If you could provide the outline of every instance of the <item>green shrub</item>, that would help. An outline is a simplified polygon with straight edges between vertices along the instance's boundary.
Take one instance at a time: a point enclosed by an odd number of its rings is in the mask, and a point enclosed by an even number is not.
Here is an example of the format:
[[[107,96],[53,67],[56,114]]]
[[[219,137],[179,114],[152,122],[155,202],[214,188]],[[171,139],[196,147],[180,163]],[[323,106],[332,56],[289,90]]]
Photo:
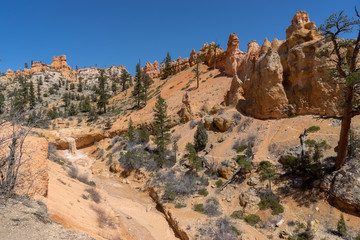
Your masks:
[[[194,211],[200,212],[204,212],[204,208],[203,204],[196,204],[194,207]]]
[[[238,153],[242,152],[247,149],[248,146],[247,145],[243,145],[239,147],[236,151]]]
[[[231,226],[231,230],[235,232],[237,236],[240,236],[242,234],[241,231],[238,230],[235,226]]]
[[[360,235],[359,235],[354,239],[356,240],[360,240]]]
[[[198,192],[198,194],[206,197],[209,193],[206,189],[200,189]]]
[[[220,178],[219,180],[215,182],[215,183],[218,189],[219,188],[223,185],[223,182]]]
[[[176,194],[169,189],[166,189],[162,197],[162,199],[171,201],[175,200],[176,196]]]
[[[242,219],[243,217],[243,211],[239,210],[237,210],[233,212],[230,216],[231,218],[238,219]]]
[[[188,157],[190,166],[197,171],[199,171],[202,167],[202,163],[193,144],[189,143],[187,143],[186,148],[187,152],[188,150],[189,155]]]
[[[186,204],[180,203],[176,203],[175,206],[175,208],[182,208],[186,207]]]
[[[246,222],[250,225],[253,226],[259,222],[260,221],[260,217],[256,214],[251,214],[249,215],[244,218],[245,222]]]
[[[344,217],[342,213],[341,216],[337,224],[337,230],[340,235],[343,236],[343,237],[347,235],[347,228],[344,218]]]
[[[205,149],[206,145],[208,141],[208,135],[203,123],[201,121],[198,125],[197,129],[194,135],[194,146],[197,152],[201,151],[201,150]]]
[[[276,215],[284,212],[284,208],[283,207],[280,203],[280,199],[276,196],[272,194],[270,195],[266,195],[262,197],[260,202],[258,205],[261,210],[264,210],[270,208],[272,209],[272,215]]]
[[[312,126],[308,128],[307,131],[308,132],[310,133],[319,131],[320,129],[320,127],[318,126]]]
[[[110,145],[106,148],[106,151],[108,151],[114,146]]]
[[[252,168],[252,167],[249,161],[246,160],[246,156],[244,155],[238,155],[235,159],[239,166],[240,167],[242,167],[242,169],[247,170],[251,170]]]

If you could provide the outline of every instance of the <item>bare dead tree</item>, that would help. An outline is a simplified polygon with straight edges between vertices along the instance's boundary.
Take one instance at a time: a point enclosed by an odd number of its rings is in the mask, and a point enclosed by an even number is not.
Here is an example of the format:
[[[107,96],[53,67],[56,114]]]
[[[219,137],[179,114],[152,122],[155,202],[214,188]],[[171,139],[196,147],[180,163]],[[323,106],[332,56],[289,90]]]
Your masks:
[[[9,116],[0,118],[0,197],[6,199],[10,197],[14,194],[16,188],[21,187],[27,174],[28,173],[22,172],[21,167],[25,165],[30,159],[32,150],[26,152],[25,141],[31,129],[31,126],[24,123],[26,118],[24,113],[20,114],[14,114],[14,113]]]
[[[345,94],[344,104],[338,150],[338,154],[335,166],[336,170],[340,169],[346,159],[348,146],[351,121],[353,117],[360,114],[360,108],[359,101],[355,101],[356,91],[359,87],[360,79],[360,74],[358,66],[358,56],[360,48],[360,27],[358,30],[357,38],[348,40],[340,39],[340,36],[344,34],[348,34],[353,32],[353,26],[360,26],[360,16],[355,6],[356,17],[359,19],[350,18],[342,11],[338,13],[333,13],[319,28],[326,39],[330,39],[333,45],[333,50],[332,54],[336,54],[334,59],[330,59],[335,65],[329,72],[334,79],[338,79],[337,83],[343,87]]]

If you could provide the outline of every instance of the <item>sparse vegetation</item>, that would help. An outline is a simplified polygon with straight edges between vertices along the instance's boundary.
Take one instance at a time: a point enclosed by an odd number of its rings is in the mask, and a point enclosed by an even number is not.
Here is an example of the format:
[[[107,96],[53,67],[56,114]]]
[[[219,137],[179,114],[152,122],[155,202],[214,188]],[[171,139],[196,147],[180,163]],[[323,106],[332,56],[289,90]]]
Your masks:
[[[269,195],[265,195],[261,197],[261,202],[258,204],[260,209],[263,210],[270,208],[272,209],[272,215],[276,215],[284,212],[284,208],[283,207],[280,203],[280,198],[272,194]]]
[[[194,211],[200,212],[204,212],[205,208],[204,210],[204,205],[202,204],[197,204],[195,205],[194,206]]]
[[[345,237],[347,234],[347,228],[344,218],[343,214],[341,214],[340,218],[337,224],[337,231],[341,236]]]
[[[238,219],[242,219],[244,215],[243,211],[239,210],[237,210],[233,212],[230,216],[231,218]]]
[[[251,214],[246,216],[245,215],[245,219],[244,217],[245,222],[252,226],[253,226],[259,222],[260,221],[260,217],[256,214]]]

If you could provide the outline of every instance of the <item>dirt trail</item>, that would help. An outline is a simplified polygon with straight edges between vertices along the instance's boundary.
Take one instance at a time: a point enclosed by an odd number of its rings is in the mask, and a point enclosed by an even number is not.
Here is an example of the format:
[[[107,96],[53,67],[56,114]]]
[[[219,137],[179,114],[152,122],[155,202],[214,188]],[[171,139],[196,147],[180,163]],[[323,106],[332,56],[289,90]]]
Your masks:
[[[86,149],[77,150],[76,155],[70,154],[68,150],[62,151],[63,156],[78,169],[78,176],[88,175],[88,180],[96,183],[96,191],[101,195],[101,203],[96,203],[88,199],[83,199],[90,187],[67,176],[67,172],[57,164],[51,164],[50,169],[50,173],[49,194],[47,202],[49,212],[53,219],[62,224],[67,228],[88,232],[91,236],[97,239],[142,239],[147,240],[156,239],[177,239],[174,232],[163,215],[156,209],[156,205],[147,193],[137,191],[129,185],[117,182],[109,177],[92,175],[91,167],[95,160],[86,154]]]

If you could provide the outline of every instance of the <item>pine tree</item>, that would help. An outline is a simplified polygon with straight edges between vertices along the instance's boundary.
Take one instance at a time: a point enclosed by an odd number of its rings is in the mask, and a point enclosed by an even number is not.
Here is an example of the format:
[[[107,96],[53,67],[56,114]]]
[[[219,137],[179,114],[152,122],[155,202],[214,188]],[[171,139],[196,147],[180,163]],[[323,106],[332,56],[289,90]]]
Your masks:
[[[132,119],[130,118],[128,126],[127,136],[128,136],[129,141],[133,141],[135,138],[135,130],[134,128]]]
[[[173,141],[172,148],[174,155],[175,163],[177,160],[178,146],[176,141]]]
[[[260,174],[260,180],[263,181],[268,180],[269,184],[269,193],[272,193],[271,185],[272,181],[278,178],[279,176],[276,172],[274,166],[271,162],[267,161],[263,161],[261,162],[260,163],[260,167],[261,171]]]
[[[132,94],[133,99],[134,98],[137,109],[141,107],[141,102],[144,98],[144,88],[142,78],[142,71],[140,65],[140,61],[136,66],[136,74],[134,78],[135,84]]]
[[[125,91],[128,87],[127,83],[130,81],[131,77],[131,76],[125,68],[123,68],[121,72],[120,81],[120,82],[122,86],[122,91]]]
[[[0,114],[4,113],[5,109],[5,97],[0,91]]]
[[[108,98],[106,90],[106,81],[107,79],[105,75],[104,74],[104,70],[102,70],[100,71],[100,75],[98,78],[99,89],[98,87],[99,95],[99,99],[97,103],[97,106],[100,111],[101,109],[103,113],[106,113],[106,106],[108,103]]]
[[[214,53],[214,65],[213,69],[217,68],[216,67],[216,55],[217,49],[221,48],[220,47],[220,44],[216,43],[213,45]]]
[[[165,58],[162,63],[164,63],[165,64],[163,72],[163,77],[164,79],[171,75],[171,64],[172,60],[169,52],[167,52],[167,54]]]
[[[85,96],[87,97],[82,101],[80,110],[82,111],[80,112],[89,112],[91,111],[91,107],[90,98],[89,96]]]
[[[344,237],[347,235],[347,228],[344,218],[343,214],[341,214],[341,216],[337,224],[337,230],[340,235]]]
[[[42,102],[41,93],[41,89],[40,85],[41,87],[40,80],[38,80],[37,89],[37,100],[38,102]]]
[[[72,102],[70,106],[69,113],[68,112],[69,116],[76,116],[78,113],[76,105],[73,103]]]
[[[83,90],[82,78],[80,76],[79,80],[78,87],[77,91],[80,92],[84,91]]]
[[[205,149],[206,145],[208,141],[208,135],[205,128],[203,123],[201,121],[198,125],[197,129],[194,135],[194,146],[197,152],[201,151],[201,150]]]
[[[145,106],[146,106],[148,97],[148,91],[150,87],[154,82],[153,80],[148,74],[144,73],[142,75],[143,87],[144,91],[143,95],[144,101]]]
[[[190,167],[198,171],[201,169],[202,165],[201,161],[193,144],[189,143],[187,143],[186,148],[189,154],[188,159],[189,159],[189,163]]]
[[[162,166],[166,163],[166,155],[167,147],[170,142],[170,120],[168,116],[167,115],[167,105],[164,99],[160,96],[155,104],[155,106],[153,110],[154,112],[154,129],[155,135],[154,142],[157,146],[157,150],[159,159],[159,165]]]
[[[117,86],[115,82],[113,82],[111,88],[114,95],[116,95],[117,90]]]
[[[64,103],[65,113],[67,109],[70,105],[70,94],[67,92],[63,94],[62,99]]]
[[[196,61],[196,66],[193,71],[195,72],[195,76],[197,80],[197,88],[199,88],[200,76],[199,65],[201,62],[200,58],[199,60],[198,58]]]
[[[29,99],[30,109],[33,109],[34,108],[36,104],[36,100],[34,88],[33,82],[31,80],[30,84],[30,88]]]
[[[355,6],[356,17],[358,19],[350,18],[342,11],[338,13],[333,13],[319,28],[325,38],[331,41],[332,45],[332,49],[328,49],[335,54],[335,59],[333,56],[329,56],[330,60],[335,63],[329,70],[329,75],[339,84],[334,87],[341,87],[344,92],[344,100],[342,104],[343,108],[340,134],[338,144],[338,155],[335,164],[335,169],[337,170],[341,168],[345,161],[347,156],[347,152],[351,122],[353,117],[360,114],[359,102],[357,98],[357,94],[360,81],[360,76],[358,64],[358,57],[360,50],[360,16]],[[349,36],[353,31],[353,26],[357,26],[357,39],[342,39],[341,35],[347,34]]]

